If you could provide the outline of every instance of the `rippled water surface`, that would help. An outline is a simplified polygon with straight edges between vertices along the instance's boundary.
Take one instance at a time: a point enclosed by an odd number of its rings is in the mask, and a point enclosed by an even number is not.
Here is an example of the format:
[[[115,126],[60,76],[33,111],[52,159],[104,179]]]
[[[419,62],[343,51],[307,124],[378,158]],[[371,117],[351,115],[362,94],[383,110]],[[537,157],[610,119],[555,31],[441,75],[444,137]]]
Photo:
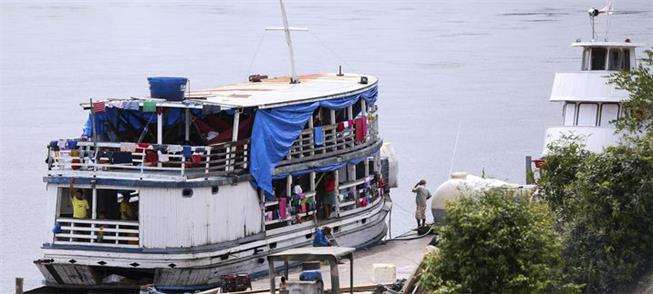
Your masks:
[[[579,68],[579,52],[568,45],[577,38],[590,39],[590,28],[586,9],[603,5],[602,0],[469,1],[324,1],[286,0],[291,25],[309,27],[311,32],[298,32],[293,35],[299,72],[335,72],[339,64],[347,71],[379,76],[381,132],[386,142],[392,142],[400,158],[400,188],[394,191],[393,232],[400,233],[414,226],[412,215],[414,201],[409,189],[419,178],[427,178],[432,189],[446,179],[451,169],[520,182],[524,179],[524,155],[540,153],[545,128],[561,121],[560,106],[547,101],[554,73],[558,71],[573,71]],[[278,1],[263,1],[2,1],[0,130],[1,218],[0,292],[11,293],[15,276],[25,276],[27,288],[36,287],[42,279],[31,261],[41,256],[39,245],[49,240],[54,214],[54,201],[46,197],[42,176],[45,172],[45,144],[52,139],[78,136],[86,114],[78,105],[90,98],[135,96],[148,94],[146,76],[169,75],[190,77],[194,89],[244,80],[251,73],[284,74],[288,73],[288,58],[282,34],[278,32],[263,33],[263,27],[281,25]],[[613,41],[628,37],[649,47],[653,45],[653,3],[649,0],[617,1],[608,36]],[[600,18],[597,26],[603,33],[606,18]],[[454,157],[454,142],[459,129],[459,139]]]

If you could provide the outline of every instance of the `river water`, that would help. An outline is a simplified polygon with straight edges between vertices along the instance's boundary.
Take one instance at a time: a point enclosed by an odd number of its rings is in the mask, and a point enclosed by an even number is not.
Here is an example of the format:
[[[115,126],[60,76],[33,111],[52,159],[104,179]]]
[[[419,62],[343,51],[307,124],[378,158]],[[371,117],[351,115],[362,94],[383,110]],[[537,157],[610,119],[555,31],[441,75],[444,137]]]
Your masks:
[[[579,69],[579,51],[568,45],[578,38],[590,40],[591,32],[586,9],[603,5],[603,0],[529,1],[406,1],[325,1],[287,0],[286,5],[291,26],[307,26],[311,31],[293,33],[298,72],[333,72],[342,64],[344,71],[369,74],[380,77],[380,128],[385,141],[393,144],[400,159],[400,187],[394,191],[393,232],[397,234],[414,226],[414,201],[409,189],[420,178],[426,178],[432,190],[453,170],[518,182],[524,181],[524,156],[540,154],[545,127],[561,123],[560,106],[547,101],[554,73],[558,71],[573,71]],[[0,292],[11,293],[15,276],[25,276],[27,289],[39,285],[41,277],[31,261],[41,256],[39,246],[50,239],[55,201],[46,197],[43,185],[45,146],[48,140],[78,136],[87,113],[77,105],[91,98],[136,96],[148,94],[146,77],[168,75],[189,77],[195,89],[244,80],[251,73],[288,74],[288,58],[282,32],[263,32],[264,27],[281,25],[278,1],[255,1],[2,1],[0,133],[1,212],[0,227]],[[653,2],[649,0],[617,1],[615,8],[619,13],[611,16],[608,37],[616,41],[628,37],[649,47],[653,44]],[[604,16],[596,23],[602,37],[607,23]]]

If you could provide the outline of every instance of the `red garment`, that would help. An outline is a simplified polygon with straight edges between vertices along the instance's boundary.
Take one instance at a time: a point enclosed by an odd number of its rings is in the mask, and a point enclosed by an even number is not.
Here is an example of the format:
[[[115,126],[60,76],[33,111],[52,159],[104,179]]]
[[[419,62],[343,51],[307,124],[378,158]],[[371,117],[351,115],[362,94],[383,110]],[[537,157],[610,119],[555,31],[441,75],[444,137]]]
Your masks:
[[[344,122],[339,122],[337,125],[336,130],[337,132],[341,132],[345,129]]]
[[[151,150],[147,150],[145,154],[145,158],[144,159],[145,165],[151,165],[155,164],[158,160],[158,155],[156,151]]]
[[[360,143],[364,141],[366,136],[367,136],[367,118],[368,117],[365,116],[357,118],[354,120],[355,132],[355,141],[356,143]]]
[[[335,190],[336,182],[332,175],[330,176],[326,179],[325,184],[326,192],[334,192]]]

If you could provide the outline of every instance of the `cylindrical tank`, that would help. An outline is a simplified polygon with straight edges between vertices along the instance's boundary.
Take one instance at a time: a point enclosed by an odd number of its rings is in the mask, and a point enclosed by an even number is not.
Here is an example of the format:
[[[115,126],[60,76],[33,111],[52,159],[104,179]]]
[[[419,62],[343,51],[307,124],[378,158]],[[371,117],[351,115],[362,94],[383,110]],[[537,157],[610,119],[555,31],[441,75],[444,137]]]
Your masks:
[[[524,186],[505,182],[500,180],[484,178],[468,174],[464,172],[456,172],[451,174],[451,178],[443,183],[436,189],[431,201],[431,208],[434,219],[434,223],[441,223],[446,217],[445,202],[455,200],[462,195],[466,193],[480,193],[495,188],[508,188],[515,189],[517,193],[527,193],[524,195],[531,195],[534,190],[533,186]]]

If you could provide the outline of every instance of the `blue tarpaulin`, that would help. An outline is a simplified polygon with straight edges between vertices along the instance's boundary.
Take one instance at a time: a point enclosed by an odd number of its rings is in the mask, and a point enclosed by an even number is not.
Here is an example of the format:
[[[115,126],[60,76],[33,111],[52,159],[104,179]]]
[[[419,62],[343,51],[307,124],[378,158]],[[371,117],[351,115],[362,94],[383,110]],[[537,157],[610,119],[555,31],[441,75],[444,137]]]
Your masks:
[[[331,100],[326,100],[266,109],[259,109],[256,113],[251,139],[250,172],[254,186],[266,191],[266,195],[273,195],[272,180],[272,173],[277,163],[287,155],[292,145],[297,138],[312,115],[315,109],[322,107],[335,110],[345,108],[352,105],[361,99],[365,99],[370,104],[375,104],[377,97],[377,87],[373,87],[365,92]]]
[[[157,124],[156,112],[142,112],[138,110],[131,110],[106,107],[105,112],[95,113],[94,112],[97,135],[99,136],[107,133],[108,129],[108,125],[114,126],[119,132],[123,132],[126,130],[125,125],[129,125],[133,130],[141,131],[149,120],[151,128]],[[180,118],[183,118],[181,109],[177,108],[170,108],[163,116],[163,123],[164,127],[177,123]],[[91,116],[89,113],[89,117],[83,127],[83,131],[82,135],[88,137],[92,137],[93,133]]]

